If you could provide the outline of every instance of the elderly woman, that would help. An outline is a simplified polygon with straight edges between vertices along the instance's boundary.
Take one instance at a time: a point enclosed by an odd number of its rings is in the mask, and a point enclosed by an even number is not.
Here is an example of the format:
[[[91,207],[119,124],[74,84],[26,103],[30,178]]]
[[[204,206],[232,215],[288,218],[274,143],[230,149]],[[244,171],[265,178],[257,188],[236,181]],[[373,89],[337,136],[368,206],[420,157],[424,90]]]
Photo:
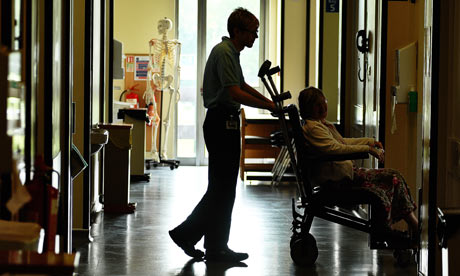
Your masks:
[[[356,168],[351,160],[345,161],[330,161],[315,163],[313,171],[317,172],[312,181],[316,184],[346,179],[350,180],[351,185],[365,189],[373,193],[380,199],[383,204],[385,214],[381,214],[385,220],[385,224],[390,229],[392,224],[402,219],[406,221],[412,233],[417,233],[418,225],[418,221],[414,213],[416,206],[410,194],[409,188],[403,177],[398,171],[391,169],[382,169]],[[313,87],[309,87],[300,92],[298,100],[300,115],[305,121],[303,128],[305,138],[311,151],[318,154],[345,154],[363,152],[369,153],[377,158],[381,163],[385,159],[381,143],[372,138],[343,138],[334,126],[334,125],[326,120],[327,112],[327,101],[321,90]]]

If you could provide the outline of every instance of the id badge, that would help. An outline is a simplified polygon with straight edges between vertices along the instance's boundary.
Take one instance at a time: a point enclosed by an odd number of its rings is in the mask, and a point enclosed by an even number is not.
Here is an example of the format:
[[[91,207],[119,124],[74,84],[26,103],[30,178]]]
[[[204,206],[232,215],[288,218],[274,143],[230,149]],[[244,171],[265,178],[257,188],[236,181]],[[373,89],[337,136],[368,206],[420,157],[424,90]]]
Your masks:
[[[231,130],[238,130],[238,121],[233,119],[233,116],[231,116],[230,120],[227,120],[226,123],[226,129]]]

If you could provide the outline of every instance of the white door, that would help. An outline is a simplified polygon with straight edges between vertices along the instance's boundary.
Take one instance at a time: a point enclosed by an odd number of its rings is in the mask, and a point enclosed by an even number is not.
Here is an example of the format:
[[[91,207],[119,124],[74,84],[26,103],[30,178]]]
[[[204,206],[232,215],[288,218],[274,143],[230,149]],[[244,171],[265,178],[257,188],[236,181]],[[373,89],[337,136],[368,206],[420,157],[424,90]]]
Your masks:
[[[378,0],[359,0],[355,8],[354,15],[355,42],[354,53],[355,60],[354,69],[355,73],[352,94],[352,109],[351,116],[352,120],[350,134],[355,137],[373,137],[378,138],[379,94],[380,52],[379,13],[380,6]],[[364,167],[377,167],[376,159],[372,158],[365,161]]]

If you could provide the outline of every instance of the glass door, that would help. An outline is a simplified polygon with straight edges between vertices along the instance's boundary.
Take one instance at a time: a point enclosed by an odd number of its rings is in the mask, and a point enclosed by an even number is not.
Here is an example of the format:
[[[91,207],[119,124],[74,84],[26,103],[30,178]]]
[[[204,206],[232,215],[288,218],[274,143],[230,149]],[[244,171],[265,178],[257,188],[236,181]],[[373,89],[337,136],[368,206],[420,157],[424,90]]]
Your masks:
[[[210,1],[202,0],[178,0],[178,39],[181,43],[180,72],[180,98],[177,111],[177,156],[183,165],[207,165],[207,158],[202,131],[202,126],[205,115],[205,110],[203,106],[201,93],[203,73],[207,57],[214,46],[221,41],[222,36],[228,36],[227,25],[227,18],[235,8],[244,7],[257,16],[261,22],[260,35],[250,50],[243,51],[240,57],[244,75],[247,83],[262,92],[262,87],[257,76],[259,66],[264,54],[260,41],[263,41],[263,24],[264,20],[263,13],[263,1],[237,0],[233,1],[217,0]]]
[[[179,0],[178,8],[178,39],[181,43],[180,70],[180,99],[177,106],[177,156],[180,160],[181,164],[190,165],[197,164],[196,160],[197,154],[197,111],[198,106],[197,102],[198,98],[197,87],[197,70],[198,50],[197,52],[198,40],[197,32],[198,26],[198,0]]]

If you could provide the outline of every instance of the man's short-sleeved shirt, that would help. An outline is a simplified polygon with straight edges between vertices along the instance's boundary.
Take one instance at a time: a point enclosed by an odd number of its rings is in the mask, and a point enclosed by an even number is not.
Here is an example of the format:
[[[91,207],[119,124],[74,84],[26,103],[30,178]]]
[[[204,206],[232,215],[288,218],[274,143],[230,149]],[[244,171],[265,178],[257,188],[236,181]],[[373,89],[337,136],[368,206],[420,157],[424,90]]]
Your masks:
[[[236,85],[240,86],[244,83],[244,79],[239,58],[239,53],[236,49],[231,41],[228,37],[222,37],[222,41],[213,48],[208,58],[205,69],[203,83],[203,94],[204,106],[209,109],[210,108],[223,107],[233,109],[240,109],[240,103],[234,101],[225,88],[231,86]]]

